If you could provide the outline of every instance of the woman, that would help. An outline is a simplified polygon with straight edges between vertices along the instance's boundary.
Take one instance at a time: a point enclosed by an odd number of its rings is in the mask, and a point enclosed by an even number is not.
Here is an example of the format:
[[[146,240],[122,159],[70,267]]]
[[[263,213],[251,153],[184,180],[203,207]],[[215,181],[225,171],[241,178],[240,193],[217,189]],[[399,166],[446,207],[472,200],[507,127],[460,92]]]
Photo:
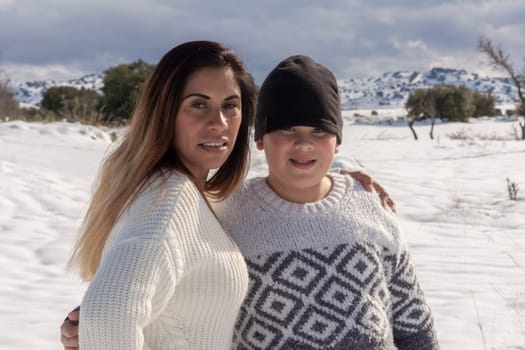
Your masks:
[[[235,318],[247,290],[248,277],[245,263],[238,249],[209,208],[206,195],[219,200],[230,194],[244,179],[248,163],[250,126],[253,120],[254,84],[252,78],[238,58],[219,43],[203,41],[180,44],[165,54],[148,80],[139,99],[126,136],[116,150],[104,161],[99,179],[70,262],[70,266],[78,266],[83,280],[91,281],[81,304],[79,340],[81,349],[230,349]],[[210,169],[218,170],[209,177]]]

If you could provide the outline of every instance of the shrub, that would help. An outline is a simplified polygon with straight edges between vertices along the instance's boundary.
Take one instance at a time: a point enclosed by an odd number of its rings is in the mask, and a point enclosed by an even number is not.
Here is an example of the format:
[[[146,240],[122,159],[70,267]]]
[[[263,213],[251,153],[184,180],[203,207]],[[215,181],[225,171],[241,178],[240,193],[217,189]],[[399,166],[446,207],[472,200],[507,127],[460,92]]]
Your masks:
[[[473,117],[477,118],[481,116],[492,116],[501,115],[501,111],[496,109],[495,106],[496,99],[490,92],[486,94],[481,93],[477,92],[473,92],[473,100],[474,108]]]
[[[433,86],[435,87],[424,89],[418,89],[410,94],[405,105],[410,115],[414,118],[421,119],[438,117],[443,120],[454,121],[467,121],[470,117],[486,115],[491,116],[497,115],[495,108],[495,98],[490,94],[484,94],[472,91],[466,87],[462,86],[440,85]]]
[[[507,179],[507,185],[508,195],[510,200],[517,200],[517,194],[519,190],[519,187],[517,183],[513,182],[508,178]]]
[[[57,87],[51,87],[44,92],[41,106],[43,114],[47,114],[56,115],[56,118],[61,118],[77,120],[93,121],[97,121],[99,115],[98,108],[100,96],[93,90],[83,88],[79,89],[68,86],[59,86]]]
[[[102,89],[103,94],[100,107],[106,121],[110,121],[122,119],[129,119],[134,108],[136,100],[146,79],[153,70],[155,66],[140,59],[135,62],[128,64],[122,64],[104,71],[104,85]]]
[[[452,86],[437,86],[435,91],[436,97],[435,96],[436,112],[440,119],[451,121],[466,121],[473,115],[474,109],[472,93],[468,88],[462,86],[458,87]]]

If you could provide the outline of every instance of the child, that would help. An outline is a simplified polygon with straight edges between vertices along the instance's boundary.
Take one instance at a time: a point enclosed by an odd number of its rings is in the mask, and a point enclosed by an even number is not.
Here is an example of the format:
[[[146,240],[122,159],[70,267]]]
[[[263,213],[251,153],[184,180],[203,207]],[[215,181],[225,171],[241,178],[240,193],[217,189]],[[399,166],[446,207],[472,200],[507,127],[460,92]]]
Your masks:
[[[417,281],[412,262],[394,215],[382,207],[378,198],[350,177],[328,172],[338,146],[341,142],[343,125],[336,80],[329,70],[306,56],[292,56],[281,62],[268,76],[260,89],[255,124],[255,137],[258,149],[265,151],[269,172],[267,177],[250,179],[242,188],[224,202],[214,206],[218,216],[239,247],[248,265],[250,285],[235,327],[234,349],[438,349],[431,313]]]

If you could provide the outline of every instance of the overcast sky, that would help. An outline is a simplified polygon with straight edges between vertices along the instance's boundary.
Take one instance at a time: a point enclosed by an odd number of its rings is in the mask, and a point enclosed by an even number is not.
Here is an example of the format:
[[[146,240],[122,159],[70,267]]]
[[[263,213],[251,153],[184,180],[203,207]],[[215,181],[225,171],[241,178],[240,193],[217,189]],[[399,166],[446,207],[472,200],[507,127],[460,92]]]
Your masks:
[[[525,54],[525,0],[316,0],[60,0],[0,0],[0,68],[8,78],[21,81],[47,79],[61,80],[80,77],[84,74],[98,72],[121,63],[128,63],[141,58],[153,64],[172,47],[186,40],[206,39],[220,41],[240,55],[260,84],[267,72],[283,58],[298,53],[309,55],[333,70],[338,79],[354,78],[401,70],[425,71],[432,67],[462,68],[472,72],[489,75],[505,75],[491,71],[476,48],[479,36],[483,33],[505,49],[518,67],[523,67]]]

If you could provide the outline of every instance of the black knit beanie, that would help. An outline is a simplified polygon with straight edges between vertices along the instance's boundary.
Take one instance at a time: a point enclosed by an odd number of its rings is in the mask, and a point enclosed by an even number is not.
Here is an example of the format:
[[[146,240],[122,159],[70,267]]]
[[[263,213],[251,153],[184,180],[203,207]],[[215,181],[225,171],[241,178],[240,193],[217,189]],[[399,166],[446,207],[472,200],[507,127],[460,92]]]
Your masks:
[[[342,134],[343,122],[341,113],[337,82],[330,70],[306,56],[296,55],[281,61],[269,74],[261,86],[258,98],[255,122],[255,141],[265,134],[277,130],[294,126],[307,126],[316,127],[336,135],[338,145],[342,140]]]

